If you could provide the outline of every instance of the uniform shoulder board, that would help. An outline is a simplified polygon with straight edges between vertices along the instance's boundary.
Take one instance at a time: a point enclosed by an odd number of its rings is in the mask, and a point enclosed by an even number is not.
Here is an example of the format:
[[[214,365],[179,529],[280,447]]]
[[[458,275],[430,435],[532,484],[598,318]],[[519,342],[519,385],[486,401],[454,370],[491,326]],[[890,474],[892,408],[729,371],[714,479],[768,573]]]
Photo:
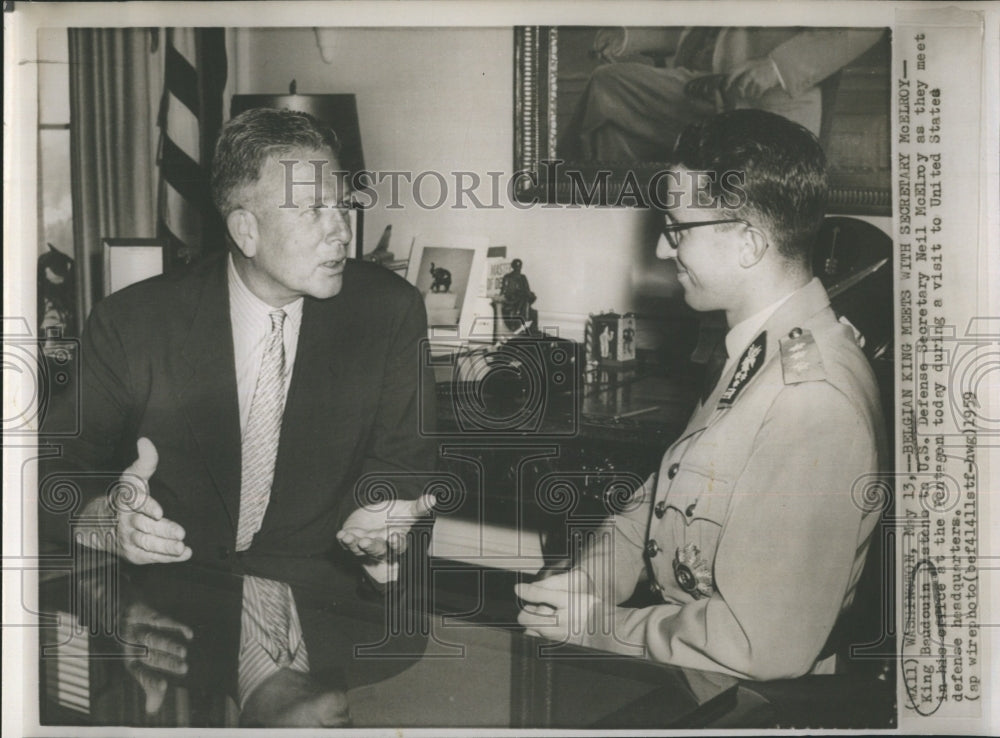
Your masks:
[[[793,384],[810,381],[824,380],[826,375],[819,350],[811,331],[795,328],[785,337],[781,338],[779,342],[784,384]]]

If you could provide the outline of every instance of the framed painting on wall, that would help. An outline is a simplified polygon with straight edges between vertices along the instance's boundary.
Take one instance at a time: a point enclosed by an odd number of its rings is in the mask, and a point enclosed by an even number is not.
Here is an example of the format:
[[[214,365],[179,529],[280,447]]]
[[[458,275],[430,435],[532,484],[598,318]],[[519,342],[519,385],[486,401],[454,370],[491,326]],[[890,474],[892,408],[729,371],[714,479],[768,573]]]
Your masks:
[[[890,78],[891,49],[889,31],[884,28],[732,28],[529,26],[515,28],[515,168],[520,174],[515,195],[522,202],[568,203],[635,206],[651,204],[641,196],[646,185],[671,166],[670,155],[678,134],[687,124],[701,121],[722,110],[757,106],[800,122],[816,134],[827,155],[830,189],[830,213],[891,215]],[[795,46],[803,68],[822,68],[830,73],[794,97],[775,87],[758,100],[738,99],[727,87],[727,75],[678,67],[682,64],[714,66],[713,56],[752,54],[789,41]],[[700,33],[703,54],[687,53]]]

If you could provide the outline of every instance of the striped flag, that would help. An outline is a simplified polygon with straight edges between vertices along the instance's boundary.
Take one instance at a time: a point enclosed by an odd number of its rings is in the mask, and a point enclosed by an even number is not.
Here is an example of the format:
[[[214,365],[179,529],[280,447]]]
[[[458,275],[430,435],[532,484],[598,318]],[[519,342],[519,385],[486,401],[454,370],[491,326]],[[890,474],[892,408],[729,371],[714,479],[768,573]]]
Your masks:
[[[210,168],[213,146],[223,120],[223,94],[227,73],[224,28],[171,28],[166,30],[164,89],[159,112],[160,141],[158,162],[161,172],[158,207],[158,235],[170,241],[170,264],[189,263],[208,251],[224,248],[224,225],[213,207],[210,192]]]

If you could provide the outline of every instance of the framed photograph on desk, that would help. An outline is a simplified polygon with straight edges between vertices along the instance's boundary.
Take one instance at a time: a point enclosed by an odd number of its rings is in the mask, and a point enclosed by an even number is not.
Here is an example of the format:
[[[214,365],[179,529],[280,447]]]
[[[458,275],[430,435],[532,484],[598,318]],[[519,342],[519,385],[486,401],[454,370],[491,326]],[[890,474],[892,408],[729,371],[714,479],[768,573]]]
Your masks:
[[[493,316],[489,300],[478,296],[476,288],[484,271],[488,239],[481,236],[457,236],[442,238],[418,236],[415,240],[407,271],[407,280],[416,286],[423,297],[428,317],[429,337],[450,340],[476,338],[473,330],[477,317]],[[492,335],[485,335],[485,340],[489,340]]]

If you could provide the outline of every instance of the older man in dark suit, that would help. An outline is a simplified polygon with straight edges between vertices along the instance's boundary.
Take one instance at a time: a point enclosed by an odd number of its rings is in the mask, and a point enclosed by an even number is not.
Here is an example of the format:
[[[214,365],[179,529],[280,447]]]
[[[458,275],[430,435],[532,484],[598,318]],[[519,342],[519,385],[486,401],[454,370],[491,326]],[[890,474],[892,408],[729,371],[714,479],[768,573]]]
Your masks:
[[[346,259],[350,240],[345,173],[338,172],[336,135],[309,115],[281,110],[255,109],[230,120],[220,136],[213,165],[213,195],[231,237],[228,253],[118,292],[94,307],[82,343],[82,432],[49,467],[76,476],[82,497],[82,517],[101,521],[114,535],[93,541],[136,565],[187,561],[294,583],[306,583],[311,572],[324,571],[324,586],[335,601],[351,601],[356,592],[355,557],[377,583],[393,582],[414,521],[429,514],[435,498],[422,494],[421,473],[433,467],[433,448],[418,431],[420,402],[432,397],[433,387],[420,385],[420,342],[426,335],[426,314],[418,291],[386,269]],[[277,593],[285,604],[273,609],[272,593],[255,586],[245,589],[241,691],[243,698],[277,668],[308,669],[301,632],[288,589]],[[278,650],[269,649],[270,612],[289,609]],[[396,501],[365,499],[368,489],[394,492]],[[106,477],[123,471],[122,482],[108,495]],[[260,660],[259,640],[272,655]]]
[[[383,559],[394,539],[384,533],[385,520],[357,503],[357,482],[380,476],[412,501],[420,496],[413,474],[433,466],[433,449],[418,432],[418,405],[433,393],[419,384],[419,352],[426,319],[419,293],[389,271],[346,259],[351,233],[344,202],[348,196],[336,159],[336,135],[305,114],[258,108],[230,121],[219,140],[213,170],[213,192],[231,237],[230,251],[185,270],[127,288],[94,307],[82,345],[82,434],[65,448],[64,467],[109,471],[126,467],[150,494],[118,501],[117,529],[120,552],[134,564],[187,560],[228,566],[244,555],[321,556],[328,554],[342,528],[341,543],[370,563]],[[80,479],[88,511],[100,514],[108,504],[105,485],[88,486]],[[431,500],[426,498],[395,513],[426,513]],[[263,382],[274,381],[269,397]]]

